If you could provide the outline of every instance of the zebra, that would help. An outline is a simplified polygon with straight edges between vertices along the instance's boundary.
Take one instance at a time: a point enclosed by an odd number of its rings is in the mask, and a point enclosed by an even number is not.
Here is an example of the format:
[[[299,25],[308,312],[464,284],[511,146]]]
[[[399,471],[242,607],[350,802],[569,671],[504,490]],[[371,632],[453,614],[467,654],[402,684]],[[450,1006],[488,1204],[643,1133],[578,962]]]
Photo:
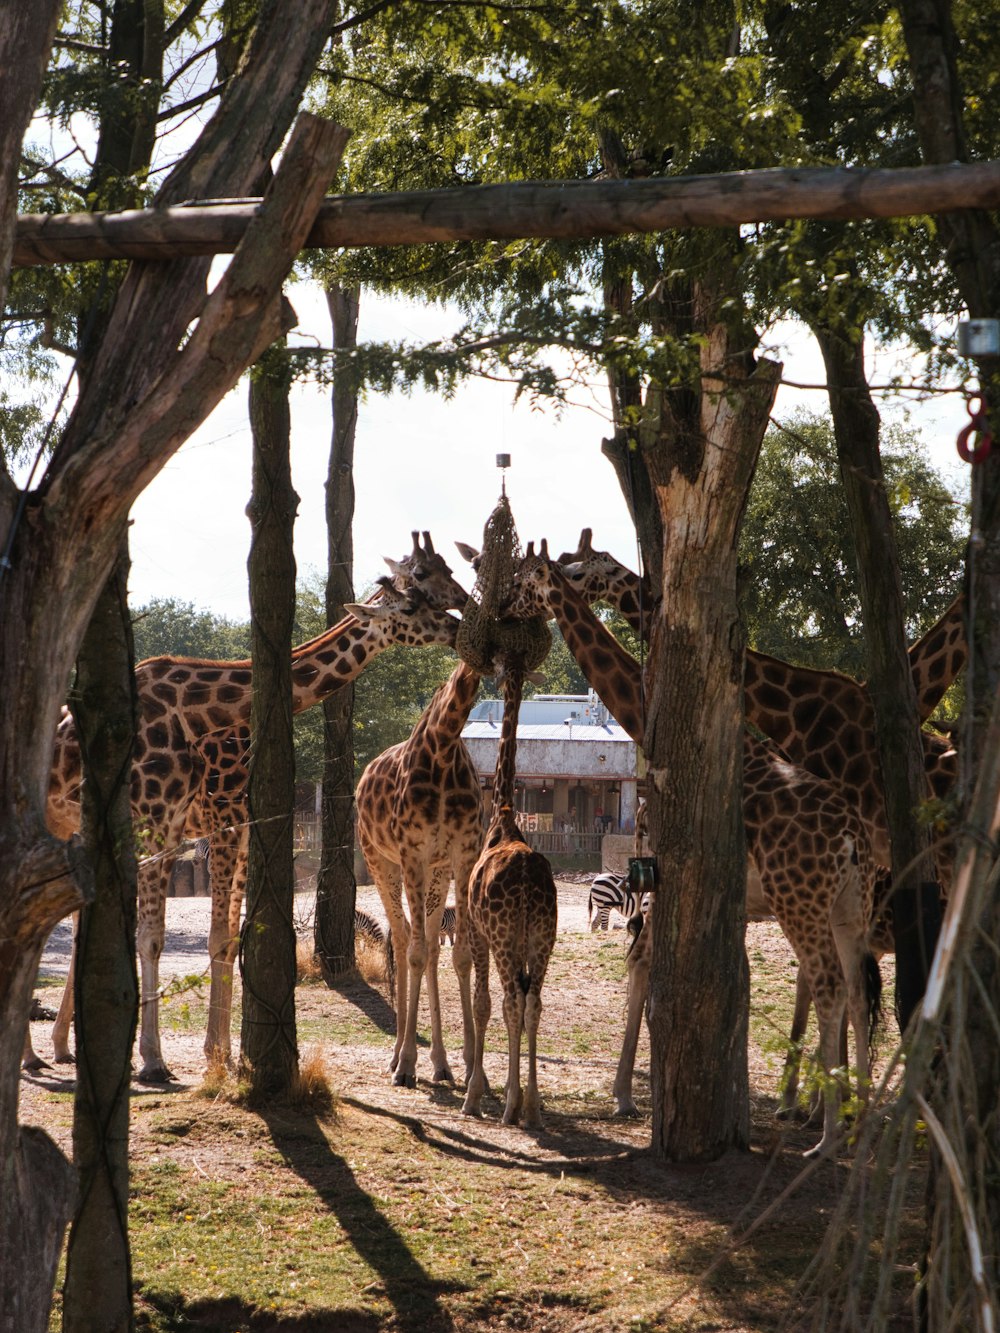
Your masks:
[[[640,911],[645,912],[648,907],[648,894],[644,894],[641,900],[628,886],[628,877],[606,872],[594,877],[588,899],[588,916],[591,931],[608,930],[609,915],[612,908],[620,913],[627,922]]]
[[[356,908],[354,914],[354,924],[355,936],[362,938],[384,953],[386,979],[391,997],[395,992],[395,962],[391,936],[390,932],[382,928],[374,918],[362,910]]]
[[[456,910],[455,906],[450,905],[445,907],[440,925],[440,935],[439,944],[444,945],[446,937],[453,947],[456,929]]]

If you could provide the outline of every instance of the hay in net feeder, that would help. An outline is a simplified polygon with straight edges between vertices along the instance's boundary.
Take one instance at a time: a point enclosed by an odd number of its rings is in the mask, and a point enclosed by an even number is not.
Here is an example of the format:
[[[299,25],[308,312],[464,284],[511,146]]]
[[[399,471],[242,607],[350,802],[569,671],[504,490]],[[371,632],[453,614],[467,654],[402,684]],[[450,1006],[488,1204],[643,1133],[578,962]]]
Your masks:
[[[514,620],[504,616],[503,611],[512,594],[521,552],[508,499],[504,492],[486,524],[475,586],[466,605],[456,639],[456,652],[473,668],[487,673],[493,670],[497,659],[516,664],[525,671],[535,670],[544,662],[551,646],[551,634],[544,616],[523,620]]]

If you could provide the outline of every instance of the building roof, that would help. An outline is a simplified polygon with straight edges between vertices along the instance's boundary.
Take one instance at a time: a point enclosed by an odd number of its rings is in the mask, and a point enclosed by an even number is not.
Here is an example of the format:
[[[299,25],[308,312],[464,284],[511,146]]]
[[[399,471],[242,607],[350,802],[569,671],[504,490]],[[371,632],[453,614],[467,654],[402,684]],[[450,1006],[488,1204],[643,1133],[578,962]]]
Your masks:
[[[617,722],[609,721],[605,726],[573,724],[541,724],[519,723],[517,729],[517,742],[541,741],[570,742],[576,744],[603,744],[632,743],[630,738]],[[487,721],[469,721],[461,734],[463,740],[487,740],[500,741],[500,724]]]

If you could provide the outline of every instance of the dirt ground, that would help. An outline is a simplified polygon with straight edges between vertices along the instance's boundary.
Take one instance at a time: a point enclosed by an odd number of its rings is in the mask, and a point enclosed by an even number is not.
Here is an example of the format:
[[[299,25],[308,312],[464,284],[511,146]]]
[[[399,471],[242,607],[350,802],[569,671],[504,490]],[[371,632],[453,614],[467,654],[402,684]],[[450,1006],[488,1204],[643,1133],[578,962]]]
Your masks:
[[[800,1126],[778,1129],[774,1118],[782,1034],[792,999],[795,963],[776,925],[751,925],[746,939],[754,986],[750,1063],[754,1150],[705,1167],[667,1168],[650,1156],[648,1037],[643,1032],[636,1065],[636,1099],[645,1115],[636,1121],[616,1118],[610,1093],[624,1022],[624,929],[591,935],[587,919],[587,883],[559,881],[560,932],[544,991],[540,1075],[546,1127],[534,1134],[500,1124],[501,1098],[487,1097],[481,1121],[461,1115],[462,1089],[430,1084],[425,1024],[415,1091],[395,1088],[386,1072],[395,1018],[378,978],[331,991],[320,983],[297,987],[296,1009],[302,1057],[320,1056],[340,1106],[330,1142],[350,1151],[351,1183],[380,1204],[376,1233],[391,1219],[393,1237],[413,1218],[413,1175],[399,1179],[400,1153],[417,1152],[421,1185],[448,1199],[448,1236],[468,1224],[461,1248],[466,1281],[448,1298],[428,1279],[428,1304],[394,1286],[393,1273],[414,1254],[377,1261],[342,1216],[340,1241],[377,1271],[355,1310],[310,1323],[313,1301],[278,1284],[273,1322],[262,1321],[263,1298],[243,1292],[236,1314],[198,1280],[187,1279],[184,1311],[165,1321],[147,1310],[145,1328],[344,1330],[540,1328],[554,1333],[685,1328],[732,1330],[776,1328],[786,1312],[791,1250],[804,1265],[816,1245],[847,1166],[831,1162],[812,1175],[782,1208],[780,1228],[771,1220],[720,1276],[699,1285],[735,1227],[740,1230],[802,1170],[802,1151],[816,1141],[817,1132]],[[204,1076],[204,1009],[197,990],[170,1001],[163,1010],[163,1050],[176,1081],[165,1089],[134,1086],[131,1150],[141,1193],[148,1164],[170,1162],[192,1183],[227,1182],[227,1188],[277,1189],[277,1171],[294,1170],[335,1215],[339,1206],[284,1147],[268,1166],[261,1164],[256,1123],[192,1103]],[[205,972],[209,900],[171,899],[160,983]],[[70,1149],[72,1066],[22,1077],[21,1120],[44,1125],[66,1151]],[[137,1285],[155,1307],[166,1261],[155,1258],[164,1223],[153,1222],[155,1244],[132,1227]],[[536,1249],[526,1234],[499,1258],[488,1219],[522,1209],[532,1198],[538,1237]],[[461,1076],[461,1027],[448,945],[442,948],[441,985],[446,1037],[454,1071]],[[56,930],[43,959],[41,1002],[54,1008],[68,959],[69,926]],[[502,1089],[506,1073],[506,1043],[496,991],[487,1047],[487,1073],[492,1090]],[[461,1164],[483,1184],[456,1203],[455,1170]],[[43,1059],[51,1049],[47,1021],[32,1024],[34,1046]],[[384,922],[376,891],[359,888],[358,906]],[[296,900],[300,934],[309,938],[311,898],[305,893]],[[574,1220],[572,1231],[550,1197],[563,1188]],[[412,1245],[426,1244],[429,1221],[420,1217]],[[451,1255],[423,1261],[426,1269],[460,1262]],[[231,1285],[252,1281],[245,1265]],[[775,1248],[780,1257],[774,1273],[766,1271]],[[268,1125],[280,1148],[282,1131]],[[638,1259],[647,1248],[660,1258]]]

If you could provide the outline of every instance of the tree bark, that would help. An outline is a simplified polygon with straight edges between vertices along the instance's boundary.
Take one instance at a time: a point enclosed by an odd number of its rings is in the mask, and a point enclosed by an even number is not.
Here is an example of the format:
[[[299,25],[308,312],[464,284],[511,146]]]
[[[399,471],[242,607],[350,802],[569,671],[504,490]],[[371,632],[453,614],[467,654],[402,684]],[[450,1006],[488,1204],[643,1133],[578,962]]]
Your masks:
[[[22,141],[35,109],[62,6],[58,0],[41,0],[26,6],[18,0],[0,0],[0,67],[4,72],[4,87],[0,97],[0,311],[5,307],[8,281],[15,243],[18,183],[20,174]]]
[[[940,890],[930,857],[927,827],[919,823],[915,812],[928,795],[916,695],[907,650],[901,580],[892,520],[879,453],[879,418],[865,378],[862,334],[813,325],[824,360],[841,474],[850,515],[868,652],[868,689],[872,699],[887,821],[892,849],[893,923],[896,952],[896,1009],[901,1031],[905,1030],[922,997],[940,923]]]
[[[60,918],[81,905],[89,889],[86,872],[73,874],[80,855],[59,847],[47,834],[43,819],[44,782],[50,760],[45,748],[45,726],[55,718],[56,698],[42,714],[20,713],[22,675],[36,670],[36,664],[16,655],[21,625],[7,618],[11,607],[10,582],[21,573],[9,567],[11,525],[20,511],[19,497],[4,460],[0,459],[0,613],[0,669],[5,685],[0,710],[0,898],[0,1332],[5,1333],[45,1333],[64,1232],[75,1202],[75,1172],[47,1135],[37,1128],[20,1127],[17,1118],[21,1054],[38,967],[47,934]],[[22,139],[34,113],[61,6],[54,0],[24,6],[17,0],[0,2],[0,201],[0,309],[5,305],[14,237]],[[21,725],[21,744],[2,738],[5,728]],[[62,695],[66,674],[53,687]],[[27,750],[42,751],[32,762]],[[58,633],[57,617],[49,630]]]
[[[356,902],[354,812],[353,684],[324,699],[324,760],[322,790],[322,857],[317,883],[315,947],[327,985],[334,985],[354,969],[354,911]],[[344,604],[353,600],[354,447],[357,419],[357,387],[347,376],[335,375],[332,393],[333,431],[326,489],[328,560],[326,622],[334,625],[344,614]],[[356,347],[360,291],[333,284],[325,291],[332,321],[334,350],[346,351]]]
[[[130,777],[136,724],[136,700],[131,627],[127,599],[128,553],[123,533],[121,557],[100,598],[81,649],[72,705],[87,776],[81,791],[82,834],[92,862],[97,889],[93,904],[83,910],[77,942],[75,1007],[77,1072],[73,1129],[74,1161],[80,1176],[80,1197],[70,1231],[65,1282],[63,1328],[66,1333],[133,1329],[131,1259],[128,1238],[130,1063],[137,1023],[138,993],[135,948],[136,926],[136,859],[132,834]]]
[[[105,336],[40,486],[26,495],[23,508],[5,471],[0,494],[0,548],[5,556],[0,591],[0,808],[0,1173],[0,1327],[26,1333],[45,1330],[72,1178],[61,1156],[38,1133],[21,1132],[16,1120],[20,1054],[38,964],[49,930],[91,895],[89,879],[74,844],[61,844],[48,833],[44,819],[55,727],[70,671],[97,595],[113,564],[122,525],[136,495],[281,329],[280,290],[339,160],[347,132],[307,116],[289,139],[267,200],[215,291],[206,300],[204,260],[130,269],[111,311]],[[299,0],[291,23],[288,3],[265,0],[246,61],[198,141],[172,175],[161,198],[176,201],[208,190],[214,194],[243,194],[282,143],[335,11],[337,0]],[[34,100],[9,105],[11,93],[25,97],[21,80],[0,80],[0,125],[29,114]],[[8,228],[12,201],[4,198],[2,225]]]
[[[729,1149],[747,1148],[750,1129],[747,1057],[749,974],[744,945],[746,846],[742,815],[742,704],[743,646],[736,601],[736,549],[740,523],[781,367],[736,350],[747,345],[744,337],[706,319],[708,336],[702,353],[702,373],[724,377],[726,390],[707,379],[700,390],[664,391],[657,435],[643,450],[657,499],[663,534],[661,592],[670,617],[657,614],[645,677],[649,824],[657,865],[648,1015],[650,1032],[654,1154],[672,1161],[713,1160]]]
[[[137,867],[131,816],[132,756],[137,723],[133,641],[127,602],[128,532],[122,528],[118,561],[100,595],[80,649],[73,705],[83,764],[81,833],[95,872],[95,900],[81,915],[73,965],[78,1078],[74,1102],[74,1161],[80,1173],[81,1199],[69,1232],[63,1300],[63,1333],[89,1333],[93,1329],[129,1330],[134,1324],[128,1227],[130,1062],[137,1021],[136,932]],[[162,0],[128,0],[113,9],[107,64],[114,91],[101,113],[99,140],[89,188],[106,205],[122,207],[136,202],[136,174],[148,168],[155,141],[156,115],[162,72],[164,19]],[[91,356],[99,345],[117,283],[106,274],[96,297],[79,316],[77,375],[82,384],[88,376]]]
[[[701,176],[589,182],[532,182],[375,195],[331,196],[324,203],[306,245],[318,248],[424,244],[444,241],[537,238],[588,238],[698,226],[718,227],[795,218],[852,219],[917,215],[955,209],[1000,207],[1000,162],[905,169],[841,168],[785,168]],[[18,266],[106,258],[136,258],[154,260],[232,252],[254,214],[257,201],[249,198],[238,203],[135,211],[118,214],[27,215],[19,220],[13,260]],[[196,197],[211,198],[213,191],[204,188]]]
[[[291,661],[295,608],[294,520],[299,500],[291,484],[289,387],[282,346],[275,346],[253,372],[250,391],[250,418],[254,444],[252,498],[248,508],[252,532],[249,562],[253,675],[250,729],[252,750],[248,781],[249,841],[246,918],[241,934],[239,955],[243,984],[241,1053],[254,1097],[264,1102],[290,1093],[299,1068],[295,1020],[296,936],[293,915],[294,889],[293,816],[295,799]]]

